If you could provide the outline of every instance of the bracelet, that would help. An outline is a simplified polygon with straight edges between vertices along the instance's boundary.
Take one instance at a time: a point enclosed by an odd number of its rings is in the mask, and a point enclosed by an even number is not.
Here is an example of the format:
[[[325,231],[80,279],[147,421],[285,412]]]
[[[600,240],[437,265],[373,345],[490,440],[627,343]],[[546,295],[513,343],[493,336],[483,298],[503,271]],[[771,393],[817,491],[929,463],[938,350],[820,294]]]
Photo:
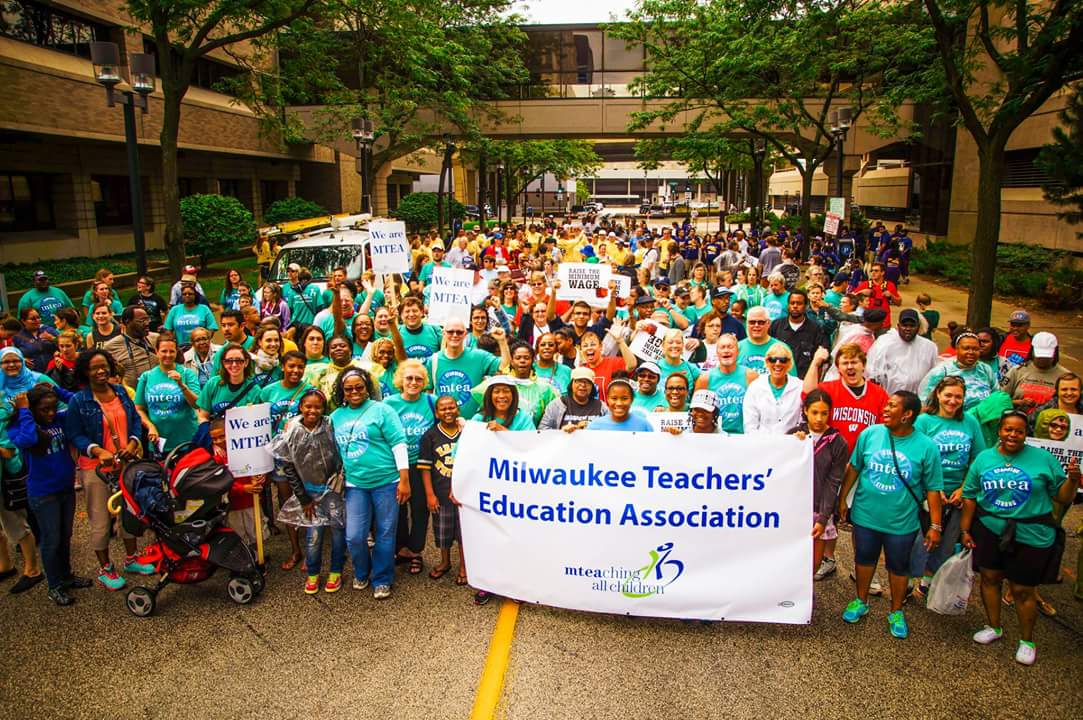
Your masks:
[[[937,523],[930,523],[930,528],[931,530],[935,530],[938,532],[942,532],[943,528],[941,524]]]

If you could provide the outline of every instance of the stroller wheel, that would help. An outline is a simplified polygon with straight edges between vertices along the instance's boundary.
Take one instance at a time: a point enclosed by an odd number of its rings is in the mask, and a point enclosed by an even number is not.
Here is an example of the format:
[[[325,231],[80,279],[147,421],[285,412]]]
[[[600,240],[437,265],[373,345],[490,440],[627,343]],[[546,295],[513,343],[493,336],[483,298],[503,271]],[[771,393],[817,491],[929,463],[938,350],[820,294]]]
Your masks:
[[[251,602],[256,594],[254,584],[248,577],[238,576],[230,579],[227,585],[227,591],[229,596],[235,603],[243,605]]]
[[[127,607],[132,614],[138,617],[147,617],[151,615],[155,609],[156,601],[155,593],[144,587],[136,587],[128,592],[126,598],[126,603]]]
[[[249,577],[252,583],[254,594],[257,595],[261,594],[265,587],[265,580],[262,574],[258,572],[258,571]]]

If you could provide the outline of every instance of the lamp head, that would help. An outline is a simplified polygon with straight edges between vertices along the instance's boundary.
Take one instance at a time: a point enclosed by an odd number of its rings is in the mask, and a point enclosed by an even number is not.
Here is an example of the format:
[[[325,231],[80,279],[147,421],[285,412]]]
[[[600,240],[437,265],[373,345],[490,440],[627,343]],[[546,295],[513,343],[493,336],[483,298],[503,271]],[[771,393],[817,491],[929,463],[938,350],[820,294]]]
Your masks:
[[[119,49],[116,43],[95,41],[90,43],[91,58],[96,81],[108,88],[115,86],[122,81],[119,56]]]
[[[129,55],[130,83],[134,91],[145,96],[151,93],[156,89],[155,68],[154,56],[150,54],[137,53]]]

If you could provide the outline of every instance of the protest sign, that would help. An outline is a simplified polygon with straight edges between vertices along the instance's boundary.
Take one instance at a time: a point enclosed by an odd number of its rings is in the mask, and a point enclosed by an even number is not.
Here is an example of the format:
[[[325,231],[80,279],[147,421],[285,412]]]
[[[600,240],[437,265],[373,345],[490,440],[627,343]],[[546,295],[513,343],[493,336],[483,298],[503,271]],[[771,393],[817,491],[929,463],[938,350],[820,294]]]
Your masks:
[[[372,269],[376,274],[403,273],[410,271],[411,254],[406,234],[405,223],[400,221],[375,221],[369,223],[368,228],[370,236],[370,248],[372,264]]]
[[[435,267],[431,279],[429,301],[428,322],[442,326],[454,318],[468,324],[473,292],[473,271],[455,268]]]
[[[643,414],[650,423],[656,432],[663,432],[670,428],[675,428],[685,431],[689,429],[691,425],[688,413],[678,412],[652,412]]]
[[[812,496],[812,443],[789,436],[726,436],[689,434],[592,432],[490,432],[480,423],[468,422],[459,441],[452,483],[454,496],[460,501],[463,540],[472,586],[508,597],[564,608],[646,616],[808,624],[812,609]]]
[[[833,235],[837,236],[838,234],[840,222],[840,216],[829,211],[825,216],[823,232],[828,235]]]
[[[582,300],[594,306],[606,305],[609,301],[608,290],[608,284],[611,277],[611,269],[609,265],[604,263],[561,263],[558,267],[558,278],[560,285],[556,292],[556,299],[573,302]]]
[[[228,466],[231,473],[242,477],[270,472],[274,467],[274,460],[268,446],[272,432],[271,403],[230,408],[226,412],[225,423]]]
[[[629,347],[632,353],[641,359],[657,363],[662,361],[664,357],[663,346],[664,338],[669,329],[654,322],[645,322],[642,330],[637,330],[633,335]],[[682,351],[682,357],[687,360],[694,351],[686,349]]]
[[[1069,429],[1067,437],[1063,441],[1039,439],[1030,436],[1026,440],[1027,444],[1044,449],[1051,453],[1066,471],[1071,461],[1083,467],[1083,415],[1069,414]]]

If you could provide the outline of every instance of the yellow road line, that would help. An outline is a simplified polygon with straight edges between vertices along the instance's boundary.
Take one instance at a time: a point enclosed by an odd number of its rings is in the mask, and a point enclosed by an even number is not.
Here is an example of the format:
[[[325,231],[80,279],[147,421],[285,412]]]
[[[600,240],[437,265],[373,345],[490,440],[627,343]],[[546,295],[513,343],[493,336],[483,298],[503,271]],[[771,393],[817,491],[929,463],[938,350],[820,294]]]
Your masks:
[[[501,607],[490,643],[486,660],[480,679],[471,715],[471,720],[491,720],[494,716],[503,691],[504,679],[509,664],[512,641],[519,611],[519,603],[509,600],[504,600]]]

